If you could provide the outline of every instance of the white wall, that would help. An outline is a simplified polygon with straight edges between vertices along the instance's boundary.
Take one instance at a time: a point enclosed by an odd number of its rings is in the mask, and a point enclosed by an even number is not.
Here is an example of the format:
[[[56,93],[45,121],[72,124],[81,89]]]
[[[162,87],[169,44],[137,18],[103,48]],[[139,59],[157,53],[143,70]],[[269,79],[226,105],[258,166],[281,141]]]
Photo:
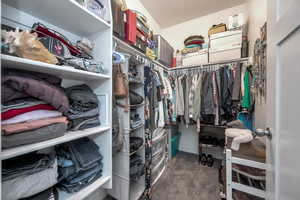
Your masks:
[[[156,21],[151,15],[148,11],[143,5],[140,1],[141,0],[126,0],[127,7],[130,9],[136,10],[140,12],[145,15],[148,21],[148,24],[154,32],[154,34],[159,34],[161,30],[160,26],[159,25]]]
[[[244,13],[246,17],[247,15],[247,8],[246,4],[243,4],[238,6],[220,11],[209,15],[191,20],[185,22],[168,28],[162,29],[162,34],[165,39],[176,49],[182,49],[184,46],[183,42],[188,36],[195,35],[201,35],[205,37],[205,41],[208,42],[208,31],[211,26],[217,24],[224,23],[228,24],[228,17],[235,14],[240,13]]]
[[[248,0],[248,15],[249,25],[248,38],[250,42],[250,55],[253,55],[254,44],[255,44],[256,39],[260,37],[260,27],[262,27],[263,26],[267,19],[267,0]]]
[[[267,20],[267,0],[248,0],[249,26],[248,38],[250,42],[250,46],[249,47],[251,57],[253,54],[254,45],[256,40],[256,39],[260,37],[260,27],[262,27]],[[255,112],[254,116],[255,120],[255,127],[258,128],[265,128],[266,124],[266,106],[264,103],[260,104],[257,103],[255,108]]]

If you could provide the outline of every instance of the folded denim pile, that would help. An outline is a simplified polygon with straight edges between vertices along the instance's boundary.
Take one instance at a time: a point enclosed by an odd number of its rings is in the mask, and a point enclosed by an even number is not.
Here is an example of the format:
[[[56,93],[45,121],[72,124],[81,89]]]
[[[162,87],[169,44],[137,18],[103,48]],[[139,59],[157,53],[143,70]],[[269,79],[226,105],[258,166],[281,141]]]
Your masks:
[[[141,176],[143,176],[145,173],[145,166],[143,162],[143,160],[141,156],[135,154],[135,155],[132,156],[130,160],[130,180],[133,182],[137,182]]]
[[[69,129],[74,130],[81,130],[83,129],[95,127],[100,125],[99,116],[99,107],[100,109],[99,101],[96,95],[89,86],[85,85],[75,85],[77,86],[73,86],[66,89],[66,95],[68,96],[70,104],[70,108],[67,114],[67,116],[70,122],[69,125]]]
[[[132,112],[131,114],[130,121],[130,125],[131,129],[134,129],[141,126],[143,123],[139,115],[140,114],[135,113],[137,112]]]
[[[143,145],[144,141],[143,138],[139,137],[130,137],[130,152],[132,153],[138,150],[139,150],[139,148]]]
[[[56,149],[58,160],[58,164],[59,182],[58,187],[63,190],[69,193],[77,192],[88,185],[92,183],[100,177],[102,176],[102,171],[103,167],[102,160],[102,156],[99,151],[99,147],[89,138],[83,138],[78,140],[57,146]]]
[[[58,173],[57,164],[57,160],[54,153],[45,154],[43,153],[34,152],[29,154],[23,155],[18,157],[3,161],[2,164],[2,200],[14,200],[23,198],[27,198],[37,194],[46,190],[54,186],[57,182]]]
[[[69,101],[61,85],[62,80],[54,76],[47,74],[17,70],[4,69],[2,72],[1,98],[2,104],[1,116],[2,146],[3,149],[39,142],[63,136],[67,129],[68,119],[62,115],[67,113],[69,109]]]

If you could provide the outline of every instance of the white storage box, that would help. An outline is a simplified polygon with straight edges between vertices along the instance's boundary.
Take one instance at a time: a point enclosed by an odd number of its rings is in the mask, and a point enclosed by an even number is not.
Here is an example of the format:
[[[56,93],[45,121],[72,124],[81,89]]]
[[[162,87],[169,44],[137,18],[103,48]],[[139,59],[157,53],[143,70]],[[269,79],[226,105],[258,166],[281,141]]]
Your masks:
[[[226,48],[237,48],[237,47],[241,48],[242,46],[242,30],[236,30],[234,31],[228,31],[211,35],[210,38],[210,49],[217,51],[218,50]]]
[[[210,49],[209,52],[209,62],[211,63],[216,62],[220,62],[228,60],[237,59],[238,59],[242,58],[242,54],[241,47],[236,47],[232,48],[226,47],[228,48],[220,48],[216,50]]]
[[[208,62],[208,50],[206,49],[198,52],[192,53],[187,54],[182,57],[182,66],[185,67],[199,66],[203,64],[207,64]]]

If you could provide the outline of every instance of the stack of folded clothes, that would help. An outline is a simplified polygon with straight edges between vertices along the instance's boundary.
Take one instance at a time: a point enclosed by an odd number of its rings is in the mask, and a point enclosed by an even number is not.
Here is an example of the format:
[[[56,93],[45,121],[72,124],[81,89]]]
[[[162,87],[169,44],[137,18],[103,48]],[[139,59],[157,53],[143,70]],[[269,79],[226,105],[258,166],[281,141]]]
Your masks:
[[[145,165],[143,164],[143,160],[141,156],[135,154],[135,155],[132,156],[130,160],[130,178],[131,182],[137,182],[141,176],[143,176],[145,173]]]
[[[58,162],[59,182],[58,187],[66,192],[71,193],[77,192],[88,185],[92,183],[100,177],[102,176],[102,170],[103,166],[102,161],[102,156],[99,152],[99,148],[93,141],[88,138],[83,138],[78,140],[67,143],[56,147],[56,151],[58,158]]]
[[[96,95],[90,87],[86,85],[75,85],[77,86],[73,86],[66,89],[66,95],[68,96],[70,104],[70,108],[68,113],[67,114],[68,119],[70,123],[69,124],[69,129],[72,130],[80,130],[95,127],[100,125],[99,116],[100,112],[99,110],[100,108],[99,101]]]
[[[185,47],[182,51],[182,54],[185,54],[197,52],[202,49],[202,46],[204,42],[204,37],[200,35],[193,35],[191,36],[186,39],[185,39],[184,43]]]
[[[18,157],[3,161],[2,164],[2,200],[14,200],[23,198],[27,198],[37,194],[53,186],[57,183],[58,172],[57,171],[57,160],[54,153],[50,152],[49,154],[34,152],[35,153],[26,154]]]
[[[1,116],[2,148],[9,148],[43,141],[63,136],[67,129],[67,118],[62,116],[69,111],[69,103],[68,99],[60,85],[62,80],[54,76],[47,74],[17,70],[3,69],[1,85],[2,90],[1,95],[2,105]]]
[[[143,123],[139,115],[135,110],[135,112],[133,111],[129,114],[131,115],[130,118],[130,128],[133,129],[137,128],[141,126],[142,126]]]

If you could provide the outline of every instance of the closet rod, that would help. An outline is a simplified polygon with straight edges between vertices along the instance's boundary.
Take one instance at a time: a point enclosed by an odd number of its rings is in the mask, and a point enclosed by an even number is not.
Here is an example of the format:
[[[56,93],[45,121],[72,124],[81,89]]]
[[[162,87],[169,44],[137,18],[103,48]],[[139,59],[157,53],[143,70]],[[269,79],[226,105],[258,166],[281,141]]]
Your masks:
[[[180,67],[168,69],[171,71],[181,70],[190,69],[194,69],[208,66],[219,65],[232,63],[237,62],[241,62],[248,61],[249,59],[249,57],[245,58],[237,59],[235,59],[219,62],[210,63],[197,66],[187,67]]]
[[[121,46],[121,45],[123,46],[119,48],[123,48],[121,49],[126,50],[130,53],[135,54],[137,54],[143,57],[151,63],[152,63],[158,66],[159,67],[160,67],[167,71],[169,70],[169,68],[156,61],[150,59],[143,53],[139,51],[125,42],[115,36],[113,36],[113,40],[118,44]]]

